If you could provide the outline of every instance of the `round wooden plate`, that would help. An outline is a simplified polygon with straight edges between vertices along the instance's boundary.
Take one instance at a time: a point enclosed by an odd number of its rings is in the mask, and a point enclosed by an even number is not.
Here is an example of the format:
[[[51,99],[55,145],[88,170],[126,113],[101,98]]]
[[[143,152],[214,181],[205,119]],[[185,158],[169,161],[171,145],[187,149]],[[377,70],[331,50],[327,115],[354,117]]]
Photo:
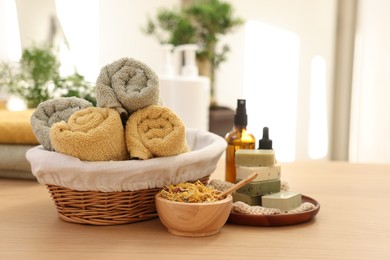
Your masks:
[[[320,208],[320,204],[315,200],[309,197],[302,195],[302,202],[309,202],[314,204],[315,208],[311,210],[300,213],[292,214],[270,215],[252,215],[234,212],[231,212],[227,222],[233,224],[253,226],[261,226],[265,227],[282,226],[293,225],[303,223],[308,221],[314,218],[318,213]]]

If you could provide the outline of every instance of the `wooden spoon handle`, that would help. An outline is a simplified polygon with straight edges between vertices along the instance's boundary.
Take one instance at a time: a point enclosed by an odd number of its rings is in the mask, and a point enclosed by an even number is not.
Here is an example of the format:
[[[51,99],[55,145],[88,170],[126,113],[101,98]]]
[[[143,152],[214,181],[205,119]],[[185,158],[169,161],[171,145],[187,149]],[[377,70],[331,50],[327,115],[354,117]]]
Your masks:
[[[254,173],[248,176],[244,179],[243,179],[239,182],[235,184],[226,190],[220,193],[220,196],[223,197],[227,196],[229,194],[245,185],[250,182],[258,176],[258,174],[256,173]]]

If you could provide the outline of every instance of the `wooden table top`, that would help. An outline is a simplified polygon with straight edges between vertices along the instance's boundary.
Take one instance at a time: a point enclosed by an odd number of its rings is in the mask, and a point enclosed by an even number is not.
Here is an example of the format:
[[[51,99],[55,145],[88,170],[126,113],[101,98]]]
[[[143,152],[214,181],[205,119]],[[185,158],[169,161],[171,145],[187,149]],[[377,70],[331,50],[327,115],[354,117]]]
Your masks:
[[[297,162],[282,165],[282,179],[288,182],[291,190],[300,192],[317,200],[321,205],[320,212],[312,221],[297,225],[280,227],[257,227],[226,224],[217,235],[200,238],[191,238],[179,237],[168,233],[158,219],[125,225],[111,226],[93,226],[67,223],[58,218],[55,207],[45,186],[33,181],[0,179],[0,259],[222,259],[390,259],[390,165],[356,164],[341,162]],[[223,179],[224,165],[222,159],[211,179]]]

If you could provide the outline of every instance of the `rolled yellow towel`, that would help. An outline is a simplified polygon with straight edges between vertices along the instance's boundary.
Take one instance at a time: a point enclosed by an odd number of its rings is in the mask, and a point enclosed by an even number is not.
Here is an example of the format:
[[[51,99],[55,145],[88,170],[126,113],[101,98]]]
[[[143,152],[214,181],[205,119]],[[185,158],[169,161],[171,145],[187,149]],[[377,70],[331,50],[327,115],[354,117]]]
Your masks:
[[[98,161],[121,160],[128,159],[128,153],[126,149],[124,134],[124,129],[118,112],[114,109],[104,108],[90,107],[78,111],[72,114],[67,122],[63,121],[53,124],[50,129],[50,137],[52,145],[55,151],[87,161]]]
[[[68,121],[69,117],[75,112],[88,107],[93,107],[92,103],[88,101],[81,98],[75,97],[62,97],[60,98],[50,99],[43,102],[39,104],[34,113],[32,114],[30,119],[33,132],[41,145],[46,149],[52,151],[53,149],[50,138],[50,129],[53,124],[62,121]]]
[[[126,124],[125,135],[127,148],[130,154],[130,158],[147,159],[155,157],[163,157],[176,155],[181,153],[188,152],[189,148],[186,140],[185,125],[176,113],[170,109],[163,106],[154,105],[141,109],[139,109],[130,116]]]

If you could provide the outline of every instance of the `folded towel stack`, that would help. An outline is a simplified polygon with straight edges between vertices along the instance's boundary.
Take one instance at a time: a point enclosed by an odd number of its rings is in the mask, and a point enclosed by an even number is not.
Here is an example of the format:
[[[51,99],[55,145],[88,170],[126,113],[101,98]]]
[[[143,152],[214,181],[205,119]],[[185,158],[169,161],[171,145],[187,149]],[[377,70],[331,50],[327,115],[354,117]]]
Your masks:
[[[68,155],[73,156],[86,161],[97,161],[124,160],[128,158],[124,136],[124,131],[120,117],[117,111],[113,109],[105,108],[90,107],[78,111],[72,114],[67,122],[63,121],[53,124],[50,130],[50,138],[54,149],[59,152]]]
[[[31,171],[31,166],[27,160],[25,156],[26,152],[30,149],[34,148],[37,145],[27,144],[4,144],[0,143],[0,177],[12,178],[25,179],[35,179],[35,177]]]
[[[129,118],[126,125],[126,142],[131,158],[146,159],[157,157],[173,156],[181,153],[188,152],[189,148],[186,141],[185,127],[181,119],[170,109],[166,107],[154,105],[139,110],[133,113]]]
[[[3,109],[5,110],[0,110],[0,144],[11,144],[30,145],[34,145],[38,144],[37,139],[34,134],[29,120],[34,111],[35,110],[30,109],[21,111],[10,111]]]
[[[30,118],[34,110],[30,109],[19,111],[11,111],[4,109],[0,109],[0,177],[24,179],[35,179],[34,175],[31,172],[31,167],[25,157],[25,152],[38,144],[38,141],[33,132],[30,122]]]
[[[121,115],[122,120],[125,122],[130,114],[139,109],[152,105],[162,104],[159,89],[159,80],[157,76],[146,64],[131,58],[122,58],[102,68],[96,83],[96,94],[97,106],[102,107],[115,108]]]
[[[91,107],[92,103],[83,99],[75,97],[67,97],[65,98],[60,98],[48,100],[43,102],[39,104],[36,110],[31,117],[31,124],[35,135],[39,142],[39,143],[43,145],[45,149],[49,150],[53,150],[50,138],[50,127],[55,123],[62,121],[67,121],[72,114],[77,111],[84,108]]]

